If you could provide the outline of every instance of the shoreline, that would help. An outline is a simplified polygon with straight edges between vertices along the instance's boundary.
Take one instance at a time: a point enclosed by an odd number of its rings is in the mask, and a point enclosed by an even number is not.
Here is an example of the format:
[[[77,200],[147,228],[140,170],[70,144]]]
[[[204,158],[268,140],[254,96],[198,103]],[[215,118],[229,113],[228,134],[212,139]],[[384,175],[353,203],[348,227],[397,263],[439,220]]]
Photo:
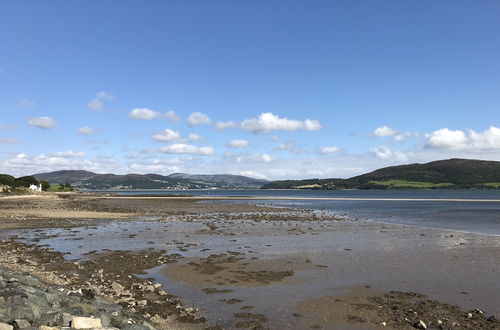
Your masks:
[[[145,315],[161,329],[162,319],[177,328],[201,329],[217,325],[213,318],[217,309],[238,315],[232,323],[228,321],[216,329],[231,328],[236,324],[249,327],[258,326],[271,327],[290,322],[286,329],[298,329],[308,324],[327,328],[343,322],[353,328],[378,325],[382,322],[388,322],[388,328],[405,329],[408,322],[397,321],[404,311],[389,311],[399,305],[409,305],[416,295],[390,295],[391,290],[423,291],[433,299],[465,302],[491,291],[484,283],[491,283],[492,262],[500,246],[497,237],[439,229],[334,218],[308,211],[241,204],[196,203],[201,198],[129,197],[72,194],[67,196],[42,199],[49,204],[43,205],[30,198],[0,199],[0,219],[4,220],[9,207],[31,212],[54,208],[53,212],[70,215],[65,210],[90,212],[92,216],[107,214],[111,217],[101,223],[94,218],[70,218],[63,216],[50,219],[53,230],[36,226],[42,218],[28,217],[18,219],[20,236],[0,243],[3,258],[0,264],[15,267],[11,257],[36,263],[37,267],[26,264],[23,269],[48,280],[63,279],[75,288],[85,287],[85,281],[91,281],[93,290],[115,301],[122,301],[125,308]],[[323,276],[334,279],[338,287],[354,285],[371,285],[377,291],[353,292],[357,296],[342,304],[359,321],[347,320],[345,313],[334,317],[321,307],[343,298],[335,294],[332,301],[312,299],[319,308],[314,312],[307,308],[293,313],[304,314],[304,317],[280,316],[264,309],[265,304],[254,300],[253,310],[234,313],[235,307],[252,302],[243,289],[247,284],[258,288],[295,286],[307,289],[308,294],[297,296],[297,303],[307,295],[314,295]],[[180,305],[163,317],[151,302],[142,307],[123,299],[123,293],[132,294],[136,302],[144,298],[149,302],[148,293],[133,287],[134,282],[146,286],[156,283],[148,276],[126,280],[129,276],[156,267],[168,270],[161,278],[164,286],[151,292],[155,298],[176,301],[175,308],[182,301],[189,303],[193,298],[211,302],[199,311]],[[464,272],[460,280],[468,294],[452,293],[453,287],[443,291],[448,284],[442,279],[429,287],[427,275],[451,273],[457,282],[456,271],[469,263],[469,259],[485,273],[478,277]],[[64,261],[64,255],[47,249],[46,243],[71,247],[82,246],[78,253],[92,252],[76,259],[82,270],[72,261]],[[446,309],[450,319],[457,318],[463,323],[482,322],[486,329],[495,329],[499,324],[475,314],[473,320],[467,320],[467,310]],[[214,294],[202,293],[203,286],[193,291],[182,289],[189,282],[213,284]],[[128,250],[112,251],[103,243],[118,235]],[[366,307],[372,303],[370,299],[386,304],[381,315],[375,315]],[[294,258],[287,257],[290,251],[287,247],[292,240],[303,245]],[[413,284],[391,280],[395,269],[403,279],[413,277]],[[93,242],[100,242],[103,251],[88,251]],[[135,260],[123,271],[122,256]],[[436,316],[424,308],[421,313],[436,323]],[[110,288],[115,281],[124,288],[120,294]],[[110,278],[95,277],[100,266]],[[307,256],[311,248],[321,253],[313,258]],[[129,214],[117,222],[113,218],[113,214]],[[235,290],[227,298],[217,290]],[[150,255],[151,263],[142,263],[146,255]],[[300,278],[307,279],[307,286],[296,281]],[[158,294],[160,290],[167,292],[168,299]],[[329,250],[323,250],[321,241],[329,245]],[[4,234],[7,229],[2,221],[0,228]],[[387,250],[385,244],[394,245],[394,250]],[[500,315],[500,306],[495,306],[496,316]],[[228,246],[217,253],[216,246]],[[352,310],[355,304],[368,305]],[[405,265],[408,259],[413,259],[413,265]],[[318,249],[308,242],[319,242]],[[323,288],[319,297],[328,296]],[[423,266],[430,274],[419,272]],[[62,229],[71,220],[71,228]],[[273,246],[266,246],[259,241],[267,242]],[[77,272],[78,278],[68,275]],[[432,306],[446,306],[436,302]],[[181,276],[186,271],[191,277]],[[296,308],[287,304],[287,310]],[[426,301],[423,294],[418,300]],[[144,223],[143,217],[151,218]],[[189,255],[199,256],[193,260]],[[383,315],[387,321],[380,321]]]

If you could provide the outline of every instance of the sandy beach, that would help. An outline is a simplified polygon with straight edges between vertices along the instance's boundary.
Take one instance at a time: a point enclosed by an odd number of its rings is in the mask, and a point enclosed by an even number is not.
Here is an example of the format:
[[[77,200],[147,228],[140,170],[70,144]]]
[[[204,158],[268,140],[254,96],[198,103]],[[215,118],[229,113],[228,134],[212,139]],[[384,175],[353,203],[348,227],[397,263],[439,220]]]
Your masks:
[[[500,310],[499,257],[500,237],[436,229],[377,223],[339,218],[324,212],[265,207],[248,204],[217,203],[214,199],[182,197],[121,197],[86,194],[46,195],[0,198],[0,267],[35,275],[44,281],[74,289],[90,289],[146,319],[158,328],[189,329],[309,329],[410,329],[418,327],[421,320],[428,328],[449,329],[498,329]]]

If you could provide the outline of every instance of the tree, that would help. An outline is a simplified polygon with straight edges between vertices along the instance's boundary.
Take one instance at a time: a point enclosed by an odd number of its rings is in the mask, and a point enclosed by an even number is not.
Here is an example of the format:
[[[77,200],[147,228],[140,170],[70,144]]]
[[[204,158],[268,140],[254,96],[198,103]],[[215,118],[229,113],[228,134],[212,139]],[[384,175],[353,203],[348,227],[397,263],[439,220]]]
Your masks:
[[[15,186],[22,187],[28,187],[32,184],[34,185],[38,185],[39,183],[37,179],[32,176],[24,176],[15,179]]]
[[[64,189],[64,185],[65,184],[61,183],[59,185],[59,190],[63,191]]]
[[[51,186],[49,182],[44,180],[43,180],[40,182],[42,186],[42,191],[47,191],[50,187]]]
[[[68,183],[66,183],[64,184],[65,190],[70,190],[71,191],[72,190],[72,186]]]

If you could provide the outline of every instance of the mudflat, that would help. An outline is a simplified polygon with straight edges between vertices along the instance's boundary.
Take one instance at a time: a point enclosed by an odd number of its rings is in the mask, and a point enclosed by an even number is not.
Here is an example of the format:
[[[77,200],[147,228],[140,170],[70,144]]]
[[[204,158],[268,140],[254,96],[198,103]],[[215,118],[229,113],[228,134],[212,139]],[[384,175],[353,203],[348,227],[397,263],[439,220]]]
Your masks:
[[[264,207],[245,203],[221,203],[193,197],[178,198],[160,197],[137,198],[75,193],[0,198],[0,266],[15,271],[31,273],[47,283],[65,286],[72,290],[85,289],[119,304],[128,312],[137,314],[158,328],[199,329],[267,328],[276,329],[353,329],[376,328],[408,329],[425,327],[447,329],[499,329],[500,301],[499,265],[500,237],[433,229],[375,223],[360,220],[342,219],[325,212]]]

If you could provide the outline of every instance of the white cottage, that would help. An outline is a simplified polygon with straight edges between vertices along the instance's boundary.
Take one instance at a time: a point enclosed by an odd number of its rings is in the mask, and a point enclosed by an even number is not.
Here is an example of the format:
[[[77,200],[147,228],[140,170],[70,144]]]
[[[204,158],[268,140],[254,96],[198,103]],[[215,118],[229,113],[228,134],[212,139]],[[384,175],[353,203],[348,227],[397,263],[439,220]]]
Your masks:
[[[41,182],[38,186],[33,184],[32,183],[29,187],[30,190],[37,191],[41,192],[42,191],[42,187]]]

